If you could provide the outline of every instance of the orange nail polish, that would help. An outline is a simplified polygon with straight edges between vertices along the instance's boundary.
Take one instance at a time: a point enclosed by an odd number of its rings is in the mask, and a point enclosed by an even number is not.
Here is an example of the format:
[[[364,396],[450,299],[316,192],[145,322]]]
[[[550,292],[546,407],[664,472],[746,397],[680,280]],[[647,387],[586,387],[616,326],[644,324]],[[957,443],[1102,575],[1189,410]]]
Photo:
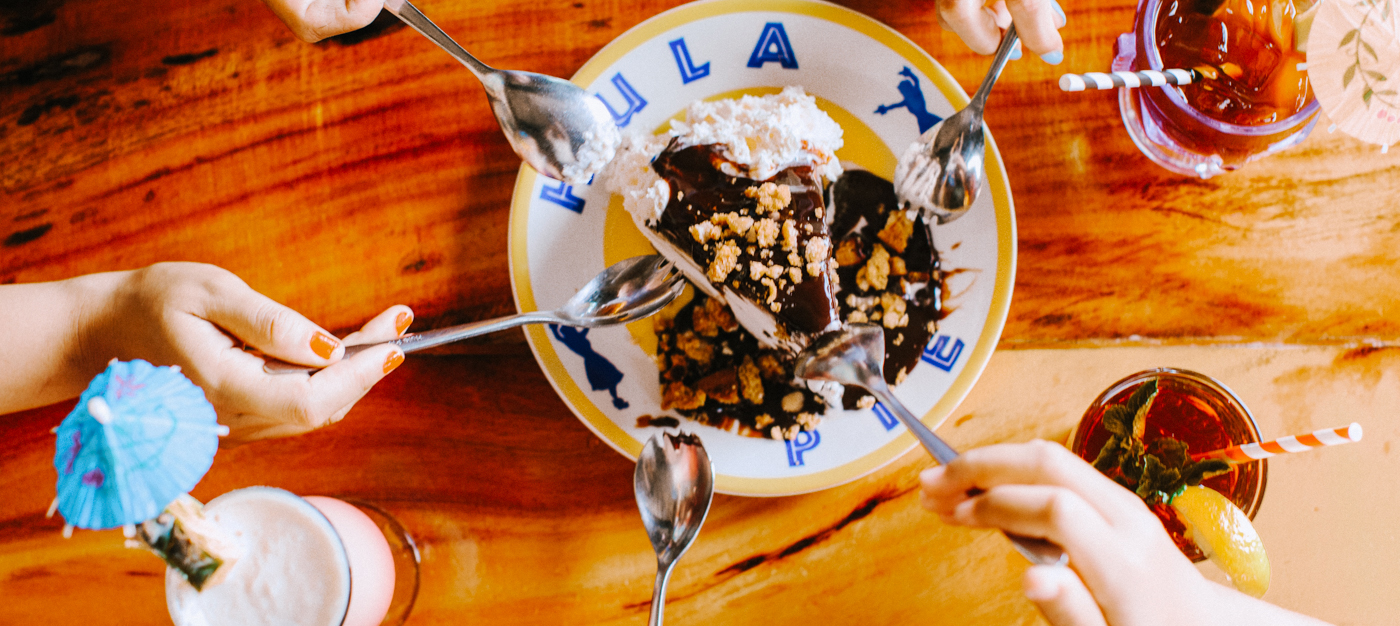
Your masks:
[[[413,316],[411,312],[402,312],[397,315],[395,324],[396,326],[397,334],[401,335],[406,331],[413,321]]]
[[[391,372],[399,366],[404,360],[404,354],[396,350],[388,357],[384,365],[383,371],[386,375]]]
[[[325,333],[317,332],[313,336],[310,342],[310,346],[314,353],[323,358],[329,359],[338,345],[338,341]]]

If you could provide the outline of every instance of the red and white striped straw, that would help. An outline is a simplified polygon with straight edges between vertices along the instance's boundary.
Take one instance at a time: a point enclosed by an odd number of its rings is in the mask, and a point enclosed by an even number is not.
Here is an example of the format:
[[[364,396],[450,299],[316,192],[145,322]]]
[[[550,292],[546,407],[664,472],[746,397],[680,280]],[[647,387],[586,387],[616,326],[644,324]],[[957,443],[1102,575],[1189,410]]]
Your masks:
[[[1360,424],[1353,423],[1346,427],[1318,430],[1308,434],[1285,437],[1266,442],[1246,444],[1213,451],[1192,455],[1197,460],[1212,458],[1223,459],[1233,465],[1268,458],[1277,454],[1308,451],[1315,448],[1356,442],[1362,439],[1363,431]]]
[[[1162,71],[1146,70],[1132,72],[1122,71],[1107,73],[1063,74],[1059,80],[1059,87],[1064,91],[1082,91],[1089,89],[1137,88],[1145,86],[1184,85],[1200,80],[1203,74],[1193,69],[1167,69]]]

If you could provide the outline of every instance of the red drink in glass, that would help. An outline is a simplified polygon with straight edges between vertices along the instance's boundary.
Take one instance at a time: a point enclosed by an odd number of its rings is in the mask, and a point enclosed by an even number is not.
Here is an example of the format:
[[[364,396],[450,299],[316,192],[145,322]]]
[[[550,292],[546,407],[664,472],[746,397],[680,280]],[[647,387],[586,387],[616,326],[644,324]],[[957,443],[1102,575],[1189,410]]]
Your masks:
[[[1185,442],[1193,454],[1259,441],[1257,428],[1247,409],[1232,392],[1210,377],[1190,371],[1168,368],[1161,368],[1137,373],[1117,382],[1099,396],[1089,408],[1070,438],[1070,450],[1092,463],[1112,434],[1102,424],[1105,410],[1110,406],[1124,403],[1138,388],[1152,380],[1157,380],[1158,392],[1146,417],[1143,441],[1150,452],[1153,441],[1170,438]],[[1267,473],[1267,460],[1236,465],[1231,471],[1204,480],[1201,484],[1224,494],[1252,519],[1257,511],[1263,496]],[[1169,505],[1149,503],[1149,507],[1158,516],[1178,547],[1195,562],[1205,558],[1194,542],[1184,536],[1185,527]]]
[[[1226,0],[1217,7],[1209,0],[1140,0],[1134,33],[1119,36],[1116,46],[1113,70],[1196,68],[1213,77],[1191,85],[1119,90],[1120,110],[1130,136],[1147,156],[1170,171],[1207,178],[1299,143],[1316,123],[1319,107],[1309,85],[1306,71],[1297,69],[1305,56],[1293,46],[1293,1]]]

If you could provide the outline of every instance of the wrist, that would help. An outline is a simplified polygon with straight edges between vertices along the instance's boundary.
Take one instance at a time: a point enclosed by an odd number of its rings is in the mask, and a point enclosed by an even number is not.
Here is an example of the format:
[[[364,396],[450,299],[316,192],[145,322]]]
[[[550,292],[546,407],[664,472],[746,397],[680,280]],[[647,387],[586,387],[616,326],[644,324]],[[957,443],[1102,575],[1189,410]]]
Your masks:
[[[39,283],[24,283],[0,287],[0,370],[6,373],[0,377],[0,414],[42,406],[78,395],[106,363],[96,357],[95,339],[101,335],[93,331],[95,312],[106,307],[119,277],[115,275],[90,275],[67,280]]]
[[[72,312],[66,335],[70,338],[63,350],[66,368],[72,372],[72,376],[85,382],[100,373],[112,358],[123,358],[124,348],[121,344],[123,334],[117,331],[116,324],[122,317],[122,294],[127,290],[135,271],[119,271],[86,275],[63,281],[61,285]]]

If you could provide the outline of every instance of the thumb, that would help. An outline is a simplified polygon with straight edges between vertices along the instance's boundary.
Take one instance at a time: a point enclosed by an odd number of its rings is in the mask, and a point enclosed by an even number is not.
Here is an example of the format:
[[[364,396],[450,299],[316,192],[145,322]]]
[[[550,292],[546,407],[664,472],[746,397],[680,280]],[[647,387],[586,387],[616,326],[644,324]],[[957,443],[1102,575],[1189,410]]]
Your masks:
[[[316,373],[310,379],[311,390],[309,401],[317,414],[325,417],[324,423],[333,423],[338,421],[383,378],[404,362],[404,354],[398,346],[390,344],[373,346]]]
[[[1091,593],[1074,571],[1065,566],[1038,565],[1028,568],[1023,578],[1023,585],[1027,598],[1036,604],[1051,624],[1055,626],[1107,626],[1106,619]]]

